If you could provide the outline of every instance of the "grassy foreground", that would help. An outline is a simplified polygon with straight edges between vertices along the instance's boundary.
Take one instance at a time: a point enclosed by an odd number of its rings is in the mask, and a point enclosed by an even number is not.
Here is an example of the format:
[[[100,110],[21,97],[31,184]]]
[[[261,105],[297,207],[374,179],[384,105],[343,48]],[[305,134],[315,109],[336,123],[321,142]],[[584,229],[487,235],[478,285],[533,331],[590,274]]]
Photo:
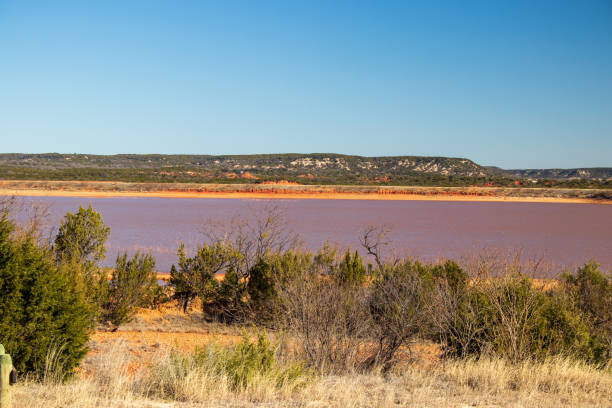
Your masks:
[[[158,368],[145,367],[135,371],[129,360],[128,344],[119,340],[97,355],[89,356],[85,363],[92,372],[63,385],[52,383],[26,382],[14,387],[16,407],[167,407],[379,407],[474,406],[487,407],[500,406],[509,407],[610,406],[612,399],[612,376],[609,371],[594,369],[587,365],[564,359],[554,359],[539,363],[524,362],[517,365],[510,365],[501,360],[489,359],[444,361],[429,367],[413,364],[402,370],[401,374],[383,376],[379,374],[331,376],[311,375],[302,382],[280,386],[269,376],[255,376],[244,389],[235,390],[232,386],[232,379],[213,370],[184,370],[180,376],[171,374],[178,372],[177,368],[161,370],[176,363],[164,349],[153,360]],[[160,389],[171,390],[162,395]]]
[[[173,307],[159,311],[141,310],[132,322],[124,324],[115,333],[97,331],[90,342],[90,350],[75,379],[60,385],[52,376],[42,381],[21,381],[14,389],[15,408],[124,407],[428,407],[434,406],[457,407],[475,406],[480,407],[539,407],[612,406],[612,368],[597,369],[590,365],[559,357],[537,362],[528,361],[513,365],[501,359],[440,359],[438,354],[426,351],[414,353],[411,360],[406,359],[394,372],[385,375],[375,372],[361,374],[356,372],[339,375],[325,375],[303,370],[293,379],[279,382],[279,368],[253,374],[245,386],[236,387],[234,377],[219,368],[240,340],[241,328],[203,322],[201,313],[182,314]],[[206,363],[195,367],[179,356],[192,356],[199,345],[205,348]],[[282,369],[292,364],[290,359],[279,357],[278,366]],[[270,333],[276,345],[282,341],[278,333]],[[253,335],[255,328],[246,328]],[[412,350],[419,350],[418,343]]]

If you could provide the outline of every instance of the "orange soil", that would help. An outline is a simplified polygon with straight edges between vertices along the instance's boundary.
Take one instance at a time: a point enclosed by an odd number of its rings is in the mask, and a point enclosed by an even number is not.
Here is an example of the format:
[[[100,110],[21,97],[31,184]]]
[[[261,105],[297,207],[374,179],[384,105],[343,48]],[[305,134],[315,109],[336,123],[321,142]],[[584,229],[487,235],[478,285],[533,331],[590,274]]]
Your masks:
[[[517,197],[441,194],[431,195],[403,193],[386,194],[380,193],[336,193],[318,192],[314,193],[267,191],[243,192],[211,192],[185,191],[125,192],[85,190],[59,190],[25,189],[0,189],[0,195],[9,196],[51,196],[74,197],[98,197],[102,198],[115,197],[149,197],[172,198],[228,198],[251,199],[333,199],[356,200],[401,200],[424,201],[462,201],[485,202],[526,202],[549,203],[575,203],[612,204],[612,201],[578,198],[526,197]]]
[[[287,180],[278,180],[280,181],[270,182],[272,181],[266,181],[259,184],[263,185],[302,185],[299,183],[295,182],[291,182]]]
[[[200,347],[212,343],[222,346],[234,345],[242,340],[241,329],[238,327],[207,323],[201,320],[201,315],[198,311],[187,315],[179,312],[176,304],[172,303],[162,306],[161,310],[140,309],[135,318],[134,322],[126,324],[115,331],[98,330],[93,333],[90,338],[88,357],[94,357],[106,348],[119,344],[123,344],[128,355],[128,368],[130,372],[135,372],[144,367],[149,366],[158,353],[174,349],[184,352],[193,352],[196,347]],[[434,364],[440,359],[441,353],[439,346],[431,343],[417,343],[407,347],[403,347],[399,352],[397,358],[401,364],[415,362],[422,365]],[[95,375],[94,370],[88,365],[87,360],[80,371],[83,376]],[[196,304],[194,311],[198,308]]]
[[[522,196],[509,196],[495,188],[456,188],[416,187],[336,186],[315,186],[286,182],[274,183],[225,185],[211,184],[178,184],[133,183],[109,181],[46,181],[24,180],[0,180],[0,195],[33,196],[123,197],[211,198],[284,199],[330,199],[373,200],[415,200],[460,201],[513,202],[582,203],[612,204],[612,200],[568,197],[549,197],[537,196],[542,192],[534,192],[532,197],[529,192],[521,192]],[[226,173],[227,177],[240,178],[237,173]]]
[[[105,331],[97,331],[91,336],[90,341],[103,344],[119,340],[125,341],[131,346],[135,348],[138,354],[152,352],[152,349],[163,348],[167,349],[176,348],[184,352],[194,351],[195,347],[204,345],[213,342],[222,345],[230,345],[238,343],[242,337],[240,336],[217,333],[179,332],[167,332],[151,330],[138,331],[134,330],[119,330],[115,332]]]

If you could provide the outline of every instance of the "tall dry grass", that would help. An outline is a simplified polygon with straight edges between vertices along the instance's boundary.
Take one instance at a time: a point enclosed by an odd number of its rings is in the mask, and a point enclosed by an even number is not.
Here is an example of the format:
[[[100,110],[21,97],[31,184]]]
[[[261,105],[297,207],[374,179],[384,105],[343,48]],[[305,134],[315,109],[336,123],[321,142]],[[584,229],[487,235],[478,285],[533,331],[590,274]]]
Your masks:
[[[117,342],[95,355],[89,356],[84,365],[84,373],[65,384],[28,381],[14,386],[15,408],[104,407],[264,407],[412,407],[445,406],[455,407],[472,406],[536,407],[587,406],[612,407],[612,368],[596,369],[583,363],[561,358],[550,359],[543,362],[524,362],[514,365],[499,359],[462,360],[449,360],[431,367],[412,365],[395,374],[384,375],[376,374],[317,375],[306,373],[297,380],[279,384],[277,371],[253,376],[245,387],[236,387],[232,378],[216,366],[213,359],[207,364],[196,366],[172,357],[172,352],[162,351],[148,362],[130,359],[129,344]]]

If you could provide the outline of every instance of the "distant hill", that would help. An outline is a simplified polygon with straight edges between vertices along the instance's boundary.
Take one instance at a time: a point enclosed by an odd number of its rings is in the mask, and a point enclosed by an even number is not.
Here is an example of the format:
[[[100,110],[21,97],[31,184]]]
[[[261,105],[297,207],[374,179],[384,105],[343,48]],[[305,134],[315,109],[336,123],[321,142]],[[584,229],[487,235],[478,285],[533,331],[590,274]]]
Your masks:
[[[599,180],[612,180],[612,168],[577,168],[573,169],[523,169],[503,170],[504,174],[510,177],[514,177],[536,179],[576,180],[580,179]]]
[[[418,156],[368,157],[325,153],[301,154],[223,155],[134,155],[130,154],[108,155],[68,154],[49,153],[45,154],[0,154],[0,179],[33,180],[106,180],[140,182],[253,183],[280,182],[305,184],[406,185],[437,185],[444,186],[489,185],[506,186],[532,184],[542,180],[548,180],[546,185],[562,186],[570,182],[570,187],[603,187],[607,187],[612,179],[612,168],[558,170],[505,170],[493,167],[483,167],[466,158],[428,157]]]
[[[366,174],[375,174],[379,176],[390,172],[403,173],[408,171],[440,174],[445,175],[486,176],[488,171],[470,160],[458,158],[408,156],[384,157],[366,157],[335,154],[282,154],[214,156],[206,155],[97,155],[48,153],[50,154],[0,154],[0,165],[21,166],[50,169],[79,168],[144,168],[167,167],[185,167],[208,170],[265,172],[276,170],[297,173],[305,171],[319,173],[334,171],[342,171],[357,175]]]

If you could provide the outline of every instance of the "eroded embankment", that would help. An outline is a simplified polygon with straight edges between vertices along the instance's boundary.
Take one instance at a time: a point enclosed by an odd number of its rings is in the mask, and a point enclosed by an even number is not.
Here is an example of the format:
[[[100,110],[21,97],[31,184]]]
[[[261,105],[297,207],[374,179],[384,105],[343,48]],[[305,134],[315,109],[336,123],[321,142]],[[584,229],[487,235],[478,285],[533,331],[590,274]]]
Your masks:
[[[411,186],[365,186],[343,185],[326,186],[320,185],[268,184],[206,184],[184,183],[133,183],[106,181],[44,181],[0,180],[0,195],[35,196],[131,197],[205,198],[322,199],[393,200],[487,201],[593,203],[612,204],[612,190],[588,189],[510,188],[504,187],[433,187]]]

